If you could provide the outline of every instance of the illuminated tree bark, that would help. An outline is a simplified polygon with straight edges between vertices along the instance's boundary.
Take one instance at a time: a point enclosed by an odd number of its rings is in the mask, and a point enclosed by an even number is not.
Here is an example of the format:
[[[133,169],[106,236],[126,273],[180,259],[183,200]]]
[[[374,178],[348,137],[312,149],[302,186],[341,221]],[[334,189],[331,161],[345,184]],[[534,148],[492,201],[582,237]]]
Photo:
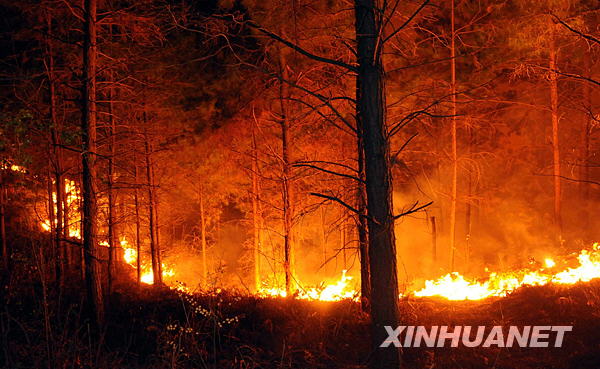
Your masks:
[[[255,133],[253,127],[252,136],[252,166],[251,170],[252,182],[252,197],[253,219],[253,231],[254,253],[254,273],[255,291],[259,291],[261,287],[261,259],[262,247],[261,243],[262,223],[262,214],[260,202],[260,187],[258,173],[258,153]]]
[[[384,326],[399,326],[397,269],[392,196],[392,180],[390,164],[390,150],[386,127],[384,71],[380,41],[381,27],[377,9],[373,0],[355,0],[355,22],[357,45],[358,72],[357,107],[364,143],[368,225],[369,235],[369,256],[371,275],[371,329],[373,354],[371,358],[370,367],[374,369],[400,368],[400,355],[398,349],[394,347],[380,348],[379,346],[387,337]]]
[[[62,229],[63,233],[62,236],[65,241],[69,237],[70,221],[69,215],[70,209],[68,201],[68,194],[66,190],[66,171],[63,176],[62,186],[65,190],[62,193],[63,216]],[[73,270],[74,262],[73,247],[67,242],[65,242],[63,250],[64,260],[64,273],[69,273]],[[61,158],[63,157],[61,154]]]
[[[369,312],[370,288],[371,290],[370,278],[368,241],[366,197],[364,181],[365,181],[364,156],[364,148],[362,136],[362,128],[360,124],[360,120],[357,120],[357,129],[358,127],[357,141],[358,175],[360,180],[357,184],[357,208],[358,212],[357,219],[357,229],[359,245],[361,285],[361,306],[364,312]]]
[[[141,226],[139,204],[139,175],[138,171],[137,157],[134,152],[134,174],[135,178],[134,195],[135,219],[135,225],[136,239],[135,243],[136,249],[136,265],[137,279],[138,285],[141,284],[141,236],[140,234],[141,230]]]
[[[82,115],[81,123],[82,139],[82,181],[83,215],[82,219],[83,227],[83,247],[85,266],[85,278],[89,309],[95,324],[100,327],[103,323],[104,313],[103,299],[100,278],[100,270],[98,262],[97,239],[96,168],[95,158],[96,152],[96,63],[97,52],[96,23],[96,0],[84,0],[84,34]]]
[[[455,5],[454,0],[451,1],[451,37],[450,54],[451,60],[451,103],[452,107],[451,118],[451,153],[452,169],[451,198],[450,221],[450,245],[451,261],[450,270],[454,271],[455,267],[456,235],[457,196],[458,167],[457,148],[457,119],[456,115],[457,111],[456,100],[456,82],[455,37]]]
[[[279,55],[280,73],[284,79],[279,81],[280,124],[281,128],[282,156],[282,190],[284,237],[284,263],[285,287],[287,296],[291,296],[294,290],[294,262],[293,219],[291,179],[291,169],[289,149],[290,143],[289,123],[287,113],[287,105],[285,100],[289,95],[288,89],[286,84],[283,80],[289,80],[287,69],[287,64],[284,56],[280,51]]]
[[[593,125],[591,92],[590,83],[584,82],[583,89],[583,103],[585,107],[585,116],[582,129],[580,152],[581,152],[579,172],[579,177],[581,181],[579,184],[579,190],[580,198],[585,210],[585,219],[583,219],[585,232],[585,236],[589,237],[590,222],[589,209],[590,188],[589,184],[590,178],[590,135]],[[590,51],[586,50],[584,55],[585,71],[588,78],[591,78],[591,65]]]
[[[115,210],[116,196],[114,188],[115,170],[114,162],[116,159],[116,128],[114,116],[113,102],[114,100],[114,91],[111,85],[108,90],[109,94],[108,110],[109,120],[109,144],[110,156],[108,160],[108,187],[107,191],[108,201],[108,242],[109,246],[108,261],[108,294],[111,294],[113,289],[113,280],[116,273],[116,244],[115,221]],[[113,82],[113,74],[111,72],[109,84]]]
[[[198,192],[200,209],[200,216],[201,238],[202,265],[202,278],[204,286],[208,286],[208,278],[207,255],[206,227],[206,219],[204,206],[203,191],[201,185]]]
[[[551,110],[552,132],[553,168],[554,190],[554,221],[556,229],[556,236],[559,243],[562,243],[562,228],[561,205],[561,171],[559,137],[558,95],[557,72],[557,52],[555,40],[555,26],[552,20],[549,21],[550,30],[549,61]]]
[[[144,149],[146,169],[146,183],[148,190],[148,203],[149,223],[150,245],[152,268],[154,285],[158,286],[162,284],[162,276],[160,268],[159,250],[157,240],[157,227],[155,193],[153,171],[153,164],[151,154],[149,139],[146,130],[144,133]],[[144,120],[147,125],[146,113],[144,111]]]

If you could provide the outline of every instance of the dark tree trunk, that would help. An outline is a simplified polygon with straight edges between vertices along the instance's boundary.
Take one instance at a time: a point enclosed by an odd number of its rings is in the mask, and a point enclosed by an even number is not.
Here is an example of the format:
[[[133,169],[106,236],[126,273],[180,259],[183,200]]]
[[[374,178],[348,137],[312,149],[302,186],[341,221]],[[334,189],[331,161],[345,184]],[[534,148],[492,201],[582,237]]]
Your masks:
[[[69,220],[70,222],[69,215],[70,208],[68,202],[68,194],[66,190],[66,183],[68,183],[66,180],[66,171],[63,176],[62,184],[64,189],[62,192],[62,198],[61,202],[63,206],[63,225],[62,229],[63,233],[62,235],[63,239],[69,238],[69,231],[70,227]],[[65,242],[63,246],[64,264],[64,274],[70,273],[70,272],[74,263],[74,258],[73,254],[72,247],[68,242]]]
[[[432,246],[431,253],[432,259],[432,263],[434,266],[434,268],[437,267],[437,230],[436,219],[433,215],[430,219],[431,225],[431,231],[432,239],[431,237]]]
[[[136,245],[136,264],[137,278],[138,286],[141,282],[141,237],[140,233],[141,231],[139,203],[139,188],[138,190],[139,182],[138,167],[137,162],[137,158],[134,153],[134,171],[135,178],[134,197],[136,236],[135,247]]]
[[[470,269],[471,251],[471,247],[472,229],[473,231],[472,222],[473,212],[472,207],[474,187],[473,184],[473,175],[470,169],[467,174],[467,194],[465,216],[465,262],[466,270]],[[473,129],[470,127],[468,127],[468,133],[467,154],[470,160],[473,147]]]
[[[557,67],[557,52],[555,40],[555,25],[550,18],[549,23],[551,31],[550,37],[549,54],[550,84],[551,115],[552,125],[552,139],[554,188],[554,222],[556,230],[556,237],[559,244],[562,244],[562,223],[561,208],[562,204],[561,197],[561,172],[560,153],[559,130],[558,96]]]
[[[203,194],[203,190],[200,185],[198,196],[199,194],[200,218],[201,241],[202,263],[202,279],[204,287],[207,288],[208,286],[208,278],[207,255],[206,227],[206,219],[205,214]]]
[[[456,100],[457,96],[456,81],[456,72],[455,25],[455,2],[452,0],[451,5],[451,41],[450,50],[451,72],[451,100],[452,104],[451,121],[451,148],[452,170],[451,196],[450,223],[450,270],[454,272],[455,268],[456,240],[456,231],[458,184],[458,165],[457,142],[457,104]]]
[[[146,179],[148,191],[148,201],[149,223],[150,245],[152,267],[154,284],[158,285],[162,284],[162,276],[160,272],[160,267],[159,263],[156,226],[157,228],[156,219],[156,208],[154,192],[154,184],[151,155],[147,134],[145,131],[144,138],[145,159],[146,167]],[[144,117],[146,116],[144,112]]]
[[[261,265],[260,261],[261,255],[261,242],[262,220],[262,213],[260,203],[260,187],[258,173],[258,153],[255,133],[253,127],[252,136],[252,167],[251,171],[252,183],[252,199],[253,215],[254,257],[254,277],[255,291],[259,291],[261,287]]]
[[[286,100],[289,95],[286,83],[280,80],[279,85],[280,117],[280,121],[282,138],[282,191],[284,234],[284,264],[285,282],[286,294],[290,297],[294,290],[294,256],[293,233],[293,216],[291,187],[291,169],[289,149],[290,145],[289,121],[288,121]],[[280,51],[280,72],[284,80],[289,80],[284,57]]]
[[[83,187],[82,191],[83,205],[82,221],[83,225],[83,247],[85,266],[85,280],[87,292],[87,301],[91,316],[96,326],[103,325],[104,311],[99,268],[96,236],[97,230],[96,175],[95,161],[96,147],[96,33],[96,0],[84,0],[84,19],[83,89],[81,129],[82,133],[82,177]]]
[[[154,218],[155,240],[155,248],[158,267],[158,271],[160,278],[160,284],[164,283],[163,282],[163,267],[161,250],[160,235],[159,209],[159,200],[157,187],[156,183],[155,166],[153,161],[151,161],[152,184],[153,189],[152,193],[153,197],[152,200],[154,212]]]
[[[583,223],[584,237],[588,238],[591,236],[590,231],[590,200],[590,184],[587,182],[590,181],[590,136],[594,121],[592,110],[591,88],[590,83],[583,83],[583,102],[585,109],[585,115],[582,129],[580,153],[581,153],[579,175],[580,180],[579,187],[580,200],[583,205],[584,215]],[[591,50],[586,49],[584,57],[585,72],[587,77],[591,79]]]
[[[384,73],[381,57],[380,38],[380,25],[377,20],[375,3],[371,0],[355,0],[355,19],[358,59],[358,92],[357,96],[358,116],[362,129],[365,157],[365,170],[369,243],[369,258],[371,274],[371,317],[373,354],[369,365],[374,369],[400,368],[400,351],[392,345],[386,348],[379,347],[387,337],[385,326],[397,327],[399,323],[398,300],[398,289],[392,194],[392,181],[389,150],[389,143],[386,131]]]
[[[364,151],[363,136],[363,130],[361,120],[357,118],[357,145],[358,175],[360,180],[357,184],[357,208],[358,212],[357,225],[357,229],[359,245],[361,285],[361,307],[364,312],[369,312],[371,283],[369,254],[368,248],[367,211],[366,205],[365,178]],[[358,94],[358,82],[357,84],[357,96]]]
[[[48,156],[47,189],[48,203],[47,201],[50,242],[52,249],[50,254],[55,262],[55,280],[58,284],[60,280],[60,268],[58,268],[58,247],[56,241],[56,231],[58,220],[56,216],[54,199],[53,174],[53,164],[51,158],[52,147],[48,146]]]
[[[116,246],[115,219],[115,210],[116,196],[114,188],[115,168],[114,163],[116,159],[116,128],[113,107],[114,93],[113,88],[111,85],[109,88],[108,104],[109,126],[109,142],[110,156],[108,160],[108,240],[109,247],[108,254],[108,294],[111,295],[113,288],[114,278],[116,274]],[[109,83],[113,82],[112,72],[111,74]]]
[[[62,280],[64,276],[65,266],[64,260],[65,256],[64,248],[62,242],[64,222],[63,209],[63,202],[64,198],[63,191],[64,188],[62,170],[62,151],[60,147],[60,129],[56,111],[56,85],[54,73],[54,59],[52,37],[52,20],[49,14],[47,19],[48,35],[46,42],[47,50],[47,73],[49,89],[50,123],[52,148],[52,152],[54,159],[54,170],[53,175],[55,184],[56,206],[56,223],[54,231],[55,257],[55,267],[56,281],[58,286],[62,286]],[[53,193],[50,193],[51,198]]]
[[[0,172],[0,233],[2,250],[3,276],[2,276],[5,281],[8,281],[8,279],[10,268],[10,252],[7,241],[6,236],[6,229],[5,225],[6,221],[5,208],[5,203],[7,195],[6,187],[4,181],[4,174]],[[4,287],[3,285],[0,287]]]

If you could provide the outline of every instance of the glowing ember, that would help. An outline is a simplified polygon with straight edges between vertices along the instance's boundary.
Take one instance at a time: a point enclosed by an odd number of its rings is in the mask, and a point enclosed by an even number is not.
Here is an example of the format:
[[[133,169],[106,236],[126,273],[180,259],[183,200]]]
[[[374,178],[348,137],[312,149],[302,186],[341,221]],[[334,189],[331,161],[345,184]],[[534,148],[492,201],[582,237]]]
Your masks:
[[[551,268],[555,266],[556,264],[553,259],[549,258],[546,258],[545,261],[545,265],[547,268]]]

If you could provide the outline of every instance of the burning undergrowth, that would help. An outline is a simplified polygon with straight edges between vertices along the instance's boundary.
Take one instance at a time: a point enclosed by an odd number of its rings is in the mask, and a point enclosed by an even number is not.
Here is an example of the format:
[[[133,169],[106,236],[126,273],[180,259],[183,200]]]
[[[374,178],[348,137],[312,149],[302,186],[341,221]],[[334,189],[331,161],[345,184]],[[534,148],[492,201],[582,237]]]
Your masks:
[[[45,354],[43,290],[52,302],[48,306],[47,317],[53,327],[51,344],[54,364],[62,366],[153,368],[365,368],[370,354],[369,316],[361,311],[360,303],[348,299],[333,302],[274,297],[262,297],[218,289],[192,293],[142,284],[138,286],[132,279],[121,281],[106,303],[111,307],[99,346],[90,347],[80,297],[81,286],[76,281],[67,285],[61,299],[55,299],[55,289],[39,281],[39,269],[24,267],[42,263],[21,263],[12,278],[21,288],[10,290],[19,295],[7,296],[7,303],[0,315],[6,327],[6,345],[14,367],[47,367],[49,358]],[[451,368],[514,368],[516,363],[522,368],[589,368],[599,361],[597,343],[600,339],[600,280],[570,284],[549,283],[545,285],[519,288],[503,297],[495,296],[474,301],[451,301],[440,296],[426,297],[405,296],[400,299],[401,325],[469,325],[473,326],[518,325],[573,325],[573,332],[566,337],[563,348],[548,348],[541,356],[539,349],[514,347],[510,348],[403,348],[407,368],[431,368],[435,361],[436,367]],[[26,247],[17,256],[24,261],[34,258],[36,254]],[[565,260],[568,269],[577,266],[576,255],[573,260]],[[47,242],[42,234],[40,242]]]
[[[131,285],[121,285],[110,301],[112,308],[100,347],[87,347],[86,330],[77,329],[78,316],[76,291],[67,292],[62,304],[73,306],[60,313],[51,308],[51,319],[62,322],[54,332],[55,363],[67,366],[84,364],[94,367],[163,368],[365,368],[369,355],[369,321],[357,302],[350,300],[329,302],[233,295],[225,291],[193,294],[147,286],[137,289]],[[516,325],[573,325],[573,332],[565,339],[563,348],[547,348],[541,356],[537,348],[403,348],[405,367],[410,368],[439,368],[514,368],[517,362],[519,368],[591,368],[599,360],[597,343],[600,339],[600,282],[592,281],[569,286],[551,285],[523,288],[505,297],[496,297],[475,301],[449,301],[440,297],[422,298],[404,297],[400,302],[402,325],[469,325],[473,326]],[[12,322],[8,335],[12,361],[22,366],[45,367],[47,358],[43,355],[44,349],[43,328],[40,306],[33,295],[29,299],[11,300],[2,314],[5,321],[8,313],[20,312],[18,322]]]

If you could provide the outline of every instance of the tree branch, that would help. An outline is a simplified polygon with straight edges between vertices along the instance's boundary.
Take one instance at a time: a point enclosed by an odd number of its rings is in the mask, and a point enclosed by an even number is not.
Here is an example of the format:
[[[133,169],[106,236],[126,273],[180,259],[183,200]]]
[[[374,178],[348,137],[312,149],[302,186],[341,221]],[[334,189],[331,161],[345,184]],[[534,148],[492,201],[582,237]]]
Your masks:
[[[597,44],[600,45],[600,39],[598,39],[588,34],[585,34],[582,32],[573,28],[568,24],[555,15],[551,13],[551,16],[556,20],[562,25],[572,32],[587,40]]]
[[[410,209],[398,215],[394,216],[394,220],[410,214],[415,213],[424,209],[434,203],[431,201],[421,206],[417,207],[418,203],[418,201],[412,205]]]
[[[400,26],[389,35],[383,40],[382,44],[386,42],[407,26],[421,11],[430,1],[431,0],[425,0],[409,18]]]
[[[338,176],[351,179],[359,182],[364,183],[364,181],[357,177],[350,175],[333,171],[310,164],[302,163],[298,163],[300,164],[294,164],[291,166],[296,167],[306,167],[315,169],[323,172],[326,173]]]

